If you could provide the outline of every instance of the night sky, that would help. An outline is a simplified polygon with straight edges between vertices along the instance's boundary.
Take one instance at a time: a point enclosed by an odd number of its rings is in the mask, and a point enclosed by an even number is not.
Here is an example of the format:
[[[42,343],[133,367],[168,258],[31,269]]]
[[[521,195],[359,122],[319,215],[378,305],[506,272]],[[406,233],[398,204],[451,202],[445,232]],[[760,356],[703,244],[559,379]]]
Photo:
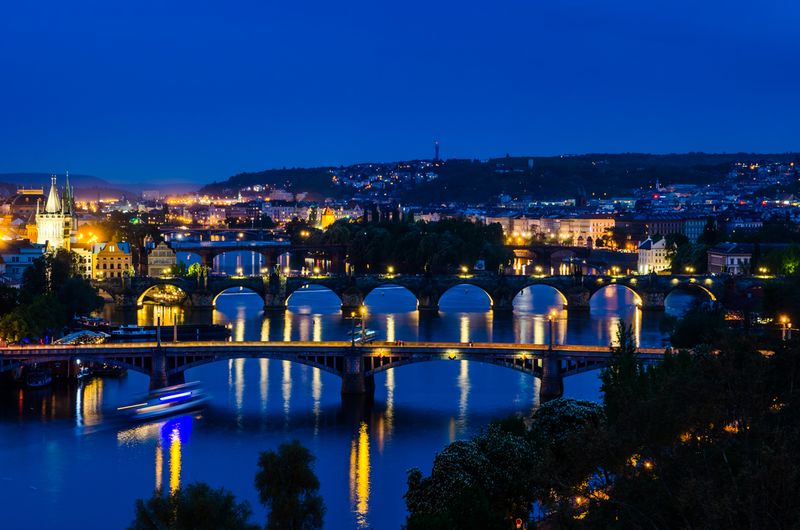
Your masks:
[[[340,164],[431,157],[438,137],[444,158],[594,152],[787,151],[800,149],[800,2],[794,1],[495,0],[491,1],[282,1],[217,2],[147,1],[34,1],[3,2],[0,12],[0,171],[72,172],[96,175],[113,181],[220,180],[240,171],[288,166]]]

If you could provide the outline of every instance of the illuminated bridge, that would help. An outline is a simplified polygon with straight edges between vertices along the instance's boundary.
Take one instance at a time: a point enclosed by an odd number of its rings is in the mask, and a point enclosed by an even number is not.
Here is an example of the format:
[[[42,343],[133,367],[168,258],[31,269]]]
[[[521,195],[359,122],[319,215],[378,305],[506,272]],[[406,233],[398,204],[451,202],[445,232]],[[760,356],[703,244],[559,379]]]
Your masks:
[[[209,363],[237,358],[264,358],[292,361],[321,369],[342,378],[342,394],[372,394],[374,390],[374,375],[378,372],[412,363],[440,360],[466,360],[493,364],[524,372],[541,379],[540,398],[545,400],[560,396],[563,390],[563,377],[599,368],[607,364],[611,356],[608,346],[556,345],[551,348],[544,344],[421,342],[378,342],[353,346],[350,342],[338,341],[314,342],[241,342],[207,341],[203,342],[189,342],[160,346],[156,343],[142,343],[8,347],[0,349],[0,372],[18,369],[28,364],[61,361],[84,361],[108,363],[149,375],[151,388],[158,388],[183,382],[185,370]],[[647,362],[659,362],[665,350],[657,348],[639,348],[640,358]]]

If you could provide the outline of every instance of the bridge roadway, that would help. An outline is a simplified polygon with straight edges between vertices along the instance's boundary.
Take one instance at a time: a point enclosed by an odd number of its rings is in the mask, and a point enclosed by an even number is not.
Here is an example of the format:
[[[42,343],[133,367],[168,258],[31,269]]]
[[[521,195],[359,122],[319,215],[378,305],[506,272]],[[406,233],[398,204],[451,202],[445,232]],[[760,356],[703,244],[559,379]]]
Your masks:
[[[599,368],[605,365],[612,356],[607,346],[559,344],[551,348],[546,344],[431,342],[374,342],[353,347],[349,341],[244,342],[203,341],[176,343],[114,343],[83,345],[51,345],[13,346],[0,348],[0,373],[35,363],[80,360],[113,364],[149,375],[151,389],[184,382],[184,372],[188,369],[213,362],[239,358],[267,358],[292,361],[321,369],[342,377],[342,394],[371,394],[374,390],[374,375],[387,369],[413,363],[437,360],[463,360],[489,363],[525,372],[541,379],[540,397],[548,400],[563,393],[563,377]],[[664,355],[663,348],[639,348],[639,356],[645,362],[658,362]]]

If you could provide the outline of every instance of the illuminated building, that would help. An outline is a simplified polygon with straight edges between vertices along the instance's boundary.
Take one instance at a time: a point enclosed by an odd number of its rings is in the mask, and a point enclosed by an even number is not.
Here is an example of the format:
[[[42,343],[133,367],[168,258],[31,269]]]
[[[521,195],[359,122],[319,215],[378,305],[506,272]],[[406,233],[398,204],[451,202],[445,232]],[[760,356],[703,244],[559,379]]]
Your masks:
[[[77,225],[74,213],[74,206],[73,191],[69,184],[68,174],[62,196],[59,195],[55,176],[51,176],[51,186],[43,212],[39,211],[39,203],[37,203],[36,213],[37,243],[48,245],[49,250],[65,249],[70,250],[71,243],[74,243],[77,232]]]
[[[162,241],[152,250],[148,256],[148,265],[147,274],[151,277],[159,277],[168,275],[172,266],[176,264],[176,254],[166,243]]]
[[[95,279],[120,278],[130,273],[132,269],[132,259],[130,245],[124,242],[118,242],[114,240],[109,243],[102,243],[94,245],[94,271],[93,275]]]
[[[668,255],[668,251],[665,238],[661,238],[655,241],[649,238],[639,244],[638,251],[638,263],[637,268],[639,274],[648,274],[652,272],[659,272],[669,270],[671,266],[671,260]]]

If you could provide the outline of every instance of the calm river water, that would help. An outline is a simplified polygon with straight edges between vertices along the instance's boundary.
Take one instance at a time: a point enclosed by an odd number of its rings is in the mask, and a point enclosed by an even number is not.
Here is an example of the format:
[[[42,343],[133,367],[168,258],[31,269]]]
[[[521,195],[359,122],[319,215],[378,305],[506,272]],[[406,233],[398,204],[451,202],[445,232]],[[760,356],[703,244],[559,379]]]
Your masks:
[[[295,438],[313,451],[326,507],[325,528],[399,528],[405,517],[404,494],[406,470],[416,466],[429,473],[435,454],[451,441],[473,435],[494,418],[529,413],[537,404],[537,381],[527,375],[504,368],[463,361],[422,363],[390,370],[377,376],[374,405],[342,402],[338,377],[287,361],[235,360],[198,367],[187,372],[187,380],[202,380],[213,396],[212,405],[200,414],[135,427],[114,422],[110,411],[147,391],[148,379],[134,371],[120,379],[95,379],[79,385],[63,385],[40,391],[0,388],[0,493],[3,529],[62,528],[123,529],[132,519],[135,498],[149,496],[156,487],[166,491],[196,480],[224,487],[251,503],[256,518],[263,523],[266,512],[258,503],[253,484],[258,453]],[[421,318],[414,309],[414,296],[398,287],[374,291],[366,301],[369,311],[367,325],[388,340],[547,342],[546,312],[563,304],[555,292],[546,287],[531,288],[517,298],[513,316],[499,317],[490,313],[488,297],[476,288],[456,287],[443,296],[439,317]],[[338,299],[331,292],[310,288],[293,295],[286,315],[265,315],[255,294],[235,291],[222,295],[214,312],[175,312],[179,321],[230,324],[233,340],[343,340],[350,324],[339,314]],[[664,340],[658,326],[662,315],[637,311],[632,292],[610,286],[593,297],[591,312],[575,315],[562,311],[556,327],[556,341],[583,344],[608,344],[620,319],[633,323],[641,345],[660,346]],[[566,396],[599,400],[597,371],[564,379]],[[174,311],[150,306],[127,314],[107,308],[106,316],[116,322],[151,323],[159,313],[169,322]],[[667,300],[668,311],[681,312],[692,299],[677,292]]]

